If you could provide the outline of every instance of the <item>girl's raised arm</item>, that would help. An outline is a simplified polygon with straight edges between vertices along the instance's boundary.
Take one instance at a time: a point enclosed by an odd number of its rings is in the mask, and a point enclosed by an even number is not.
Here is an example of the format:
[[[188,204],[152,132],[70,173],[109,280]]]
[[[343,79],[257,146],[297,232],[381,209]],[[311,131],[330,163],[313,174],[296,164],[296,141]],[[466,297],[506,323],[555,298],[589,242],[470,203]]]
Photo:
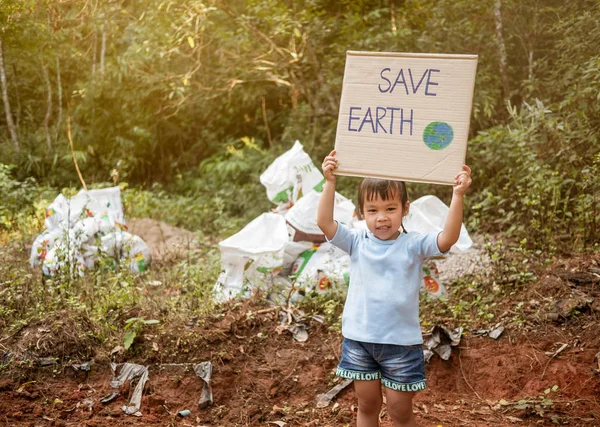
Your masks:
[[[463,208],[464,194],[471,184],[472,180],[470,176],[471,170],[467,165],[463,165],[463,171],[456,175],[453,188],[453,194],[449,210],[448,216],[445,223],[443,231],[438,236],[437,241],[438,247],[441,252],[446,252],[457,242],[460,234],[463,216]]]
[[[333,173],[336,168],[338,163],[335,157],[335,149],[323,160],[322,168],[326,183],[320,198],[317,215],[317,224],[328,239],[332,239],[335,235],[337,231],[337,224],[334,220],[335,188],[336,182],[336,177]]]

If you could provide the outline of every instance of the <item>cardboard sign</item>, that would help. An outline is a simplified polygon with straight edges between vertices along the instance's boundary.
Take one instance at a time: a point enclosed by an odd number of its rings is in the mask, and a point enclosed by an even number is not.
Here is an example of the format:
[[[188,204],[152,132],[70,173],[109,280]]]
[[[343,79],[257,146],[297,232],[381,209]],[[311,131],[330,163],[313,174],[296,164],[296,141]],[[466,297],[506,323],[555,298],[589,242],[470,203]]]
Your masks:
[[[336,174],[343,175],[370,177],[452,185],[456,174],[461,171],[465,160],[477,61],[477,55],[458,55],[358,52],[348,51],[347,55],[335,145],[339,164]]]

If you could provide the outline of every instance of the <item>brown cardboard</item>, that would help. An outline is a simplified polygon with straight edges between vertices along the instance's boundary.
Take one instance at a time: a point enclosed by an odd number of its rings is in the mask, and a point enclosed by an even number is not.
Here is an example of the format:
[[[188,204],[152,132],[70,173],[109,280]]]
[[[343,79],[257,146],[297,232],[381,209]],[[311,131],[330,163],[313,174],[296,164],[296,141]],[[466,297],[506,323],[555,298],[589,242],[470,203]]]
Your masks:
[[[452,185],[455,175],[461,171],[465,160],[477,62],[477,55],[460,55],[366,52],[347,51],[346,63],[335,144],[338,167],[336,174],[341,175],[395,179],[409,181]]]

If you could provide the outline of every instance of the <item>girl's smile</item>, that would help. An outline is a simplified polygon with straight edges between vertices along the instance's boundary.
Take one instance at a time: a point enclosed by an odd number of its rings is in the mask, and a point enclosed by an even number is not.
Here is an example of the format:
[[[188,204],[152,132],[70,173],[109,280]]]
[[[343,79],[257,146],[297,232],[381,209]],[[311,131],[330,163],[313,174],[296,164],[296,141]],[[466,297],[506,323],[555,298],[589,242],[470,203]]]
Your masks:
[[[369,201],[365,201],[364,210],[364,216],[368,228],[379,240],[392,240],[397,238],[400,233],[400,229],[402,224],[402,218],[408,211],[404,210],[398,196],[392,199],[386,200],[381,199],[377,194],[374,199]],[[408,203],[406,207],[408,208]]]

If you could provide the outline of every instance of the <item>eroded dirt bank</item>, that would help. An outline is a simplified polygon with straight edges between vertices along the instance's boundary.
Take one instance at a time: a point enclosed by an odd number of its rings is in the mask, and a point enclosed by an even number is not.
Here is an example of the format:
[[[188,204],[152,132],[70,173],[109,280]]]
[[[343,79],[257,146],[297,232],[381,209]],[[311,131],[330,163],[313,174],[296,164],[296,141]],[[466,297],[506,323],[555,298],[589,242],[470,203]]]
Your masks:
[[[288,331],[278,333],[276,311],[268,311],[249,303],[230,307],[213,323],[181,328],[161,337],[159,345],[163,352],[152,351],[151,342],[139,344],[138,362],[150,367],[150,379],[145,388],[140,417],[127,416],[119,409],[133,390],[128,383],[120,389],[121,395],[106,405],[98,401],[111,393],[109,362],[99,355],[89,375],[56,365],[5,372],[0,383],[0,420],[7,425],[85,425],[89,426],[134,425],[252,426],[281,421],[289,425],[338,426],[354,423],[356,400],[351,386],[338,395],[327,408],[317,409],[314,398],[339,382],[331,375],[339,358],[340,334],[313,320],[309,326],[309,340],[304,343],[296,342]],[[428,389],[417,396],[415,410],[420,426],[552,425],[593,426],[600,423],[600,377],[595,370],[598,366],[594,359],[599,343],[596,320],[591,314],[566,324],[545,324],[536,331],[507,329],[497,342],[488,337],[465,336],[449,361],[443,361],[435,356],[427,366]],[[209,359],[214,365],[212,380],[214,405],[207,409],[198,409],[198,402],[202,385],[187,363],[195,363]],[[381,415],[382,426],[392,426],[384,408]],[[188,408],[192,413],[183,419],[176,412]],[[564,342],[569,346],[552,357]]]

